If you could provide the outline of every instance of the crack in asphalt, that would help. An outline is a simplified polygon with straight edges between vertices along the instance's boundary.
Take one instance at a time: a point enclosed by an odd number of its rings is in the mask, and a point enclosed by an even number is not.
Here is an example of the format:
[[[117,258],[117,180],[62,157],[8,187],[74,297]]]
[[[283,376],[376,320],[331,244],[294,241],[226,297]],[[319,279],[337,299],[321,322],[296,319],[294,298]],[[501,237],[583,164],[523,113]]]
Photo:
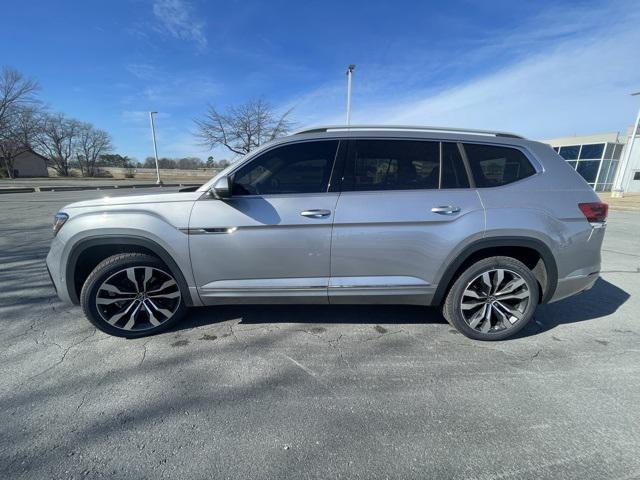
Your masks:
[[[640,258],[640,255],[632,253],[625,252],[614,250],[603,248],[602,247],[601,251],[623,255],[636,257]]]
[[[85,341],[92,337],[98,331],[95,327],[91,334],[74,343],[65,349],[59,361],[50,366],[38,373],[31,376],[26,380],[31,380],[55,368],[64,362],[68,353],[75,347],[81,344]],[[54,344],[61,348],[63,348],[60,345]]]
[[[142,365],[145,360],[147,353],[147,345],[150,341],[150,340],[142,344],[143,350],[142,357],[139,363],[138,367],[141,367]]]

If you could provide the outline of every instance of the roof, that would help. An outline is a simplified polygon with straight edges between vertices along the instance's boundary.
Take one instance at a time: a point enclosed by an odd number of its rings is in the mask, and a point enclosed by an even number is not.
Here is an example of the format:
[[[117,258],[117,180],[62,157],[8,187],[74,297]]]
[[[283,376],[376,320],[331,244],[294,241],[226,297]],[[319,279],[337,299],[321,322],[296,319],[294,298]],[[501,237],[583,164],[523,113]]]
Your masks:
[[[35,156],[45,161],[46,162],[50,162],[50,159],[47,158],[30,148],[26,148],[16,155],[14,156],[16,157],[25,153],[30,153]]]
[[[514,133],[490,130],[484,130],[448,127],[419,126],[401,125],[329,125],[325,126],[320,126],[312,127],[296,131],[290,135],[332,132],[375,131],[414,132],[444,133],[487,136],[523,139],[523,137]]]
[[[598,143],[624,143],[624,139],[620,137],[619,132],[613,132],[611,133],[605,133],[586,135],[561,137],[553,139],[539,140],[543,143],[546,143],[553,146],[563,146]]]

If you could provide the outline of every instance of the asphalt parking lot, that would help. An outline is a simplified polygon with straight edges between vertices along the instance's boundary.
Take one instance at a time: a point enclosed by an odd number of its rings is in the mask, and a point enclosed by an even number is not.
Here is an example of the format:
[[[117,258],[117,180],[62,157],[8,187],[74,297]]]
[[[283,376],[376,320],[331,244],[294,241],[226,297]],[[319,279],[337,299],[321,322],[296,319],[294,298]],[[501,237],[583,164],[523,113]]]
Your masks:
[[[0,478],[298,478],[640,478],[640,213],[611,211],[604,248],[602,277],[591,291],[566,301],[540,307],[534,321],[518,338],[498,343],[473,342],[454,331],[434,309],[408,307],[312,306],[238,306],[194,310],[183,324],[168,333],[133,341],[110,337],[92,328],[78,308],[61,305],[50,286],[44,265],[53,213],[69,202],[105,195],[101,191],[4,195],[0,201]]]

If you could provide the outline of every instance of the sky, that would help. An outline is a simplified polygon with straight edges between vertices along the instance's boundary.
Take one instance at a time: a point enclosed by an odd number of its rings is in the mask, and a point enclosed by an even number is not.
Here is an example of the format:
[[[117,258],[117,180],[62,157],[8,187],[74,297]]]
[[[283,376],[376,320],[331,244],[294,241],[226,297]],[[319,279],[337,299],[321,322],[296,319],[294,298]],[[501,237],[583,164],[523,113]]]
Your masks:
[[[403,124],[507,130],[536,139],[624,130],[633,123],[640,101],[628,93],[640,91],[640,2],[636,0],[583,1],[451,0],[444,2],[414,1],[312,1],[100,0],[68,1],[32,0],[6,3],[0,35],[0,65],[10,66],[41,83],[40,97],[48,108],[93,124],[113,134],[115,152],[142,160],[153,153],[147,111],[159,111],[156,120],[159,156],[232,158],[224,149],[206,150],[193,135],[194,119],[203,117],[209,104],[221,109],[263,96],[279,113],[293,106],[293,119],[298,127],[345,123],[346,65],[354,63],[352,123]]]

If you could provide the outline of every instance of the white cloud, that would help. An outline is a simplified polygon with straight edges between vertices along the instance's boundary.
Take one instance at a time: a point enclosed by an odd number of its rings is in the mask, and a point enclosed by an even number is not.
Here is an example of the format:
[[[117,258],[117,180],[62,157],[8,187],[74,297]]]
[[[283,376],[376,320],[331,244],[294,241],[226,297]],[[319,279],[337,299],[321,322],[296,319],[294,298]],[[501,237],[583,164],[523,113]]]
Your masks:
[[[451,64],[464,69],[465,62],[470,66],[466,81],[437,88],[430,85],[439,82],[428,68],[430,61],[419,56],[410,65],[414,70],[405,84],[393,66],[374,72],[356,71],[354,77],[353,123],[368,123],[435,125],[475,128],[491,128],[514,131],[533,138],[546,138],[565,135],[619,130],[631,123],[638,106],[627,94],[640,89],[640,64],[637,60],[637,46],[640,42],[640,12],[628,13],[618,3],[596,9],[546,12],[532,21],[528,31],[522,29],[494,38],[479,39],[479,46],[447,64],[439,64],[439,71],[446,70]],[[346,79],[340,82],[326,86],[290,101],[297,106],[296,117],[303,123],[344,123]],[[480,61],[482,65],[501,65],[480,76],[474,76]],[[414,80],[422,74],[426,80],[421,84]],[[511,58],[510,63],[500,62],[504,58]],[[371,72],[371,78],[362,78]]]
[[[125,66],[126,70],[137,78],[143,80],[148,80],[158,76],[158,69],[155,65],[148,63],[131,63]]]
[[[205,26],[204,22],[198,19],[191,4],[183,0],[156,0],[153,5],[153,12],[159,23],[161,30],[178,39],[194,42],[201,51],[207,47],[207,38],[205,34]]]

